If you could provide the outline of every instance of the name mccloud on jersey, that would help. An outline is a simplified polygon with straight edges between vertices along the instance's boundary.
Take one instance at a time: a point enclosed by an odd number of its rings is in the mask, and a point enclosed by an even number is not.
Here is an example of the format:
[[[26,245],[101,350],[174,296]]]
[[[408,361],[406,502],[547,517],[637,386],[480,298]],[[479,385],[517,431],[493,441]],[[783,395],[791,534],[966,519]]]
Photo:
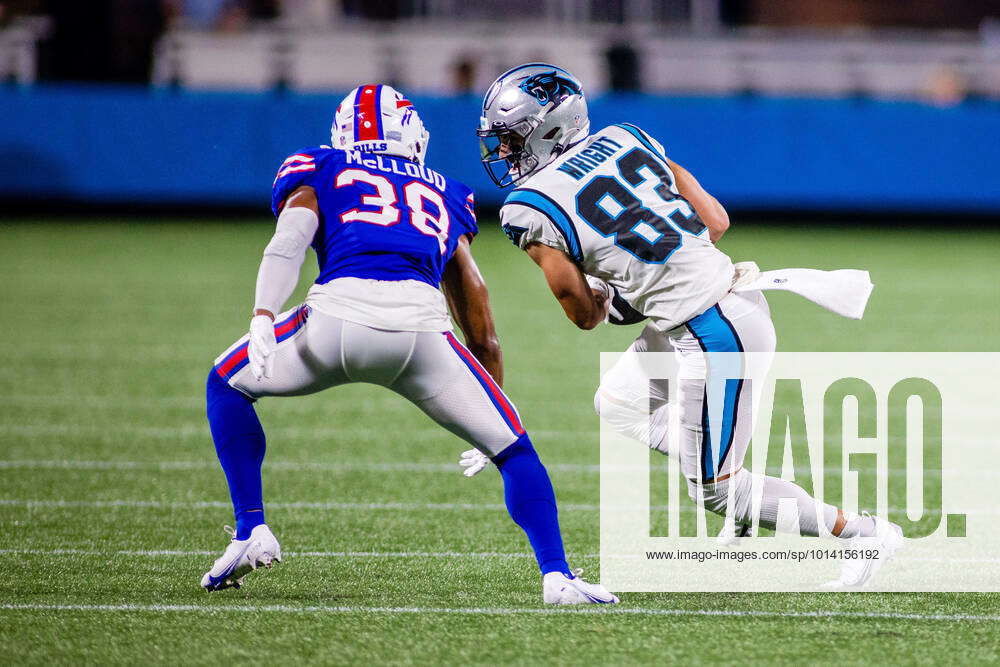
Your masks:
[[[362,165],[367,168],[409,177],[418,178],[433,185],[442,192],[446,191],[447,181],[443,175],[421,164],[405,160],[397,160],[384,155],[363,155],[359,150],[347,151],[346,163]]]

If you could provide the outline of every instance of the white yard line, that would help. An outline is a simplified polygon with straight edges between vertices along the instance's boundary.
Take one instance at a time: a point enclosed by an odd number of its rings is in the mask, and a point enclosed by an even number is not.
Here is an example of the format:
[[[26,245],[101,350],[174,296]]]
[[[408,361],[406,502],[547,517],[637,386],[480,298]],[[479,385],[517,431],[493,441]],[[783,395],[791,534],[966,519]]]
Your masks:
[[[301,558],[430,558],[535,558],[530,552],[470,552],[448,551],[435,552],[415,551],[284,551],[283,556]],[[164,557],[211,556],[218,555],[219,551],[185,550],[110,550],[106,551],[68,548],[70,549],[0,549],[0,555],[82,556],[113,557],[117,556],[132,557]],[[599,554],[569,554],[575,558],[598,558]]]
[[[503,616],[520,615],[582,615],[641,616],[685,616],[755,618],[822,619],[832,618],[964,622],[976,621],[989,622],[1000,622],[1000,615],[903,613],[899,612],[859,612],[830,610],[800,611],[725,610],[707,609],[661,609],[593,606],[561,608],[555,607],[535,608],[419,607],[351,606],[309,606],[263,605],[259,606],[209,605],[128,604],[112,605],[18,603],[0,603],[0,610],[13,611],[145,612],[162,613],[199,613],[210,614],[233,613],[365,614],[430,614]]]
[[[0,498],[0,506],[36,508],[123,508],[188,509],[231,508],[231,503],[226,501],[162,501],[125,499],[103,500],[28,499]],[[393,502],[302,502],[268,502],[267,507],[271,509],[330,510],[461,511],[488,511],[506,510],[505,505],[488,503],[415,503]],[[562,511],[601,511],[602,505],[581,503],[561,503],[558,508]],[[990,511],[968,511],[966,515],[985,515],[994,516],[1000,514],[1000,508]],[[696,507],[685,504],[678,509],[683,512],[696,512]],[[669,508],[665,505],[653,505],[649,508],[654,511],[664,511]],[[940,514],[941,509],[925,509],[926,514]],[[903,511],[898,508],[889,507],[889,511]],[[609,504],[605,509],[617,509],[614,505]]]
[[[149,461],[51,460],[0,460],[0,469],[29,470],[59,469],[64,470],[147,470],[158,471],[181,470],[217,470],[219,466],[218,462],[213,460],[197,461]],[[366,470],[370,471],[449,472],[458,474],[461,470],[457,463],[376,462],[335,462],[331,463],[293,462],[265,462],[265,469],[299,472],[314,471],[349,471]]]
[[[9,469],[39,470],[50,469],[79,470],[153,470],[158,471],[181,470],[216,470],[220,466],[215,460],[192,461],[135,461],[113,460],[46,460],[24,459],[20,460],[0,460],[0,470]],[[385,472],[399,471],[414,472],[447,473],[458,474],[461,470],[457,463],[381,462],[315,462],[265,461],[265,470],[276,470],[300,472],[315,471],[362,471]],[[545,465],[547,469],[560,472],[600,473],[601,468],[598,464],[553,463]],[[614,466],[610,470],[621,471],[644,469],[640,466]],[[797,466],[793,469],[796,474],[809,474],[813,471],[807,467]],[[923,473],[930,475],[946,474],[956,472],[947,469],[943,471],[928,470]],[[667,472],[666,464],[656,464],[649,469]],[[890,474],[904,474],[905,469],[889,469]]]
[[[156,396],[77,394],[45,395],[19,394],[0,394],[0,403],[7,406],[28,407],[45,407],[55,405],[66,405],[96,409],[112,409],[119,410],[132,408],[163,409],[168,407],[196,409],[203,408],[205,403],[204,397],[196,395],[172,395]]]
[[[0,506],[16,506],[34,508],[114,508],[118,507],[131,508],[184,509],[231,508],[231,503],[227,501],[172,501],[116,500],[100,500],[94,501],[70,500],[0,499]],[[345,502],[269,502],[266,507],[275,509],[350,510],[394,510],[405,511],[438,510],[452,511],[461,510],[505,510],[504,504],[448,503],[417,503],[375,502],[367,503]],[[560,505],[561,509],[597,511],[598,505]]]
[[[109,460],[26,460],[0,460],[0,470],[44,470],[48,469],[69,470],[149,470],[158,471],[181,470],[217,470],[220,466],[215,460],[193,461],[131,461]],[[462,471],[457,462],[458,458],[456,451],[455,463],[405,462],[313,462],[265,461],[265,470],[276,470],[297,472],[320,471],[359,471],[390,472],[394,471],[448,473],[457,475]],[[587,464],[557,464],[546,465],[549,470],[596,473],[600,466]]]
[[[522,552],[402,551],[283,551],[284,556],[298,558],[346,558],[417,558],[434,559],[457,558],[477,559],[494,558],[534,558],[533,553]],[[117,557],[200,557],[217,555],[219,551],[199,550],[95,550],[72,548],[48,549],[26,548],[0,549],[0,555],[74,556]],[[899,562],[924,562],[958,564],[963,563],[1000,563],[1000,558],[994,557],[975,558],[919,557],[908,557],[904,555],[895,557]],[[583,559],[600,558],[600,553],[570,554],[570,558]],[[643,558],[643,554],[637,554],[635,558]]]
[[[188,438],[201,438],[210,444],[211,438],[207,422],[185,423],[172,426],[151,426],[140,423],[119,423],[107,427],[69,423],[9,423],[0,425],[0,432],[9,437],[116,438],[127,437],[154,440]],[[355,438],[373,433],[375,429],[348,425],[340,426],[331,425],[321,427],[289,426],[273,427],[269,428],[269,435],[276,438],[294,440],[322,441]],[[410,429],[393,437],[399,441],[445,441],[449,436],[444,430],[434,428]]]
[[[200,421],[172,426],[150,426],[142,424],[118,422],[108,427],[68,423],[10,423],[0,424],[0,432],[6,437],[39,438],[119,438],[126,437],[153,440],[174,440],[182,438],[198,438],[210,443],[211,439],[207,422]],[[395,432],[387,432],[371,427],[332,424],[328,426],[274,426],[268,428],[268,437],[287,440],[324,441],[349,440],[365,437],[372,438],[374,433],[378,434],[380,442],[388,438],[394,442],[406,442],[463,443],[443,429],[432,427],[411,429]],[[598,431],[595,424],[594,429],[530,430],[535,439],[544,439],[571,436],[575,437],[593,435],[596,442]]]

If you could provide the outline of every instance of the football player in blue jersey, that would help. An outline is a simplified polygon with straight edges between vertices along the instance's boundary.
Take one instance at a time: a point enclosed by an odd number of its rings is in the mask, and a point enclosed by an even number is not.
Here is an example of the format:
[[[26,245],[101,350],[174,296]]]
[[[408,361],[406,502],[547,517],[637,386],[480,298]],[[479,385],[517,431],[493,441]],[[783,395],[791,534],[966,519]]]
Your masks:
[[[239,586],[247,572],[281,561],[281,548],[265,521],[261,474],[266,438],[252,404],[261,397],[303,395],[350,382],[376,383],[403,395],[444,428],[465,439],[495,463],[503,479],[505,502],[511,517],[527,534],[543,576],[543,600],[553,604],[614,603],[619,600],[602,586],[574,577],[566,562],[552,486],[513,405],[501,390],[503,366],[486,287],[469,248],[477,229],[471,189],[423,164],[429,136],[413,104],[388,85],[366,85],[353,90],[338,106],[332,129],[332,145],[298,151],[283,161],[273,185],[273,211],[277,217],[276,232],[265,249],[257,277],[255,303],[249,333],[218,357],[207,379],[207,413],[218,456],[228,482],[237,523],[230,544],[200,582],[209,591]],[[308,246],[316,250],[320,273],[303,304],[278,314],[295,287]],[[466,345],[453,336],[449,310],[463,332]]]

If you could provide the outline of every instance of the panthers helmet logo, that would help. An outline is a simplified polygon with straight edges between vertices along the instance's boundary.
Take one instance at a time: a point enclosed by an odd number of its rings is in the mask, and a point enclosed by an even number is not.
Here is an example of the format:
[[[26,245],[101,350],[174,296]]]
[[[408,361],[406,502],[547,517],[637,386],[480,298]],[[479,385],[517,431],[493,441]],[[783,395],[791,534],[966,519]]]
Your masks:
[[[544,106],[551,101],[560,102],[567,96],[575,94],[582,94],[582,88],[574,81],[558,74],[555,70],[550,72],[537,74],[527,78],[519,85],[520,89],[536,98],[540,105]]]

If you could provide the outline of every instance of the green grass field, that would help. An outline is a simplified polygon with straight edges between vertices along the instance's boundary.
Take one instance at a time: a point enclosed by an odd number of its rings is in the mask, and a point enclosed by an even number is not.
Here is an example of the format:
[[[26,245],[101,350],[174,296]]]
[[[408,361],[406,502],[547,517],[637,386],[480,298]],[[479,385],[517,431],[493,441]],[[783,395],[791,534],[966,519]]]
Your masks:
[[[197,586],[201,575],[226,545],[221,525],[233,521],[203,412],[204,379],[214,357],[244,332],[260,251],[271,233],[269,224],[154,223],[135,220],[112,223],[6,224],[1,227],[0,274],[5,306],[0,382],[0,651],[5,664],[216,663],[243,659],[257,663],[565,663],[956,663],[998,662],[1000,597],[983,594],[631,594],[615,609],[544,610],[537,572],[523,536],[504,513],[499,476],[493,470],[468,481],[454,464],[465,445],[392,393],[365,384],[339,388],[312,397],[262,400],[258,408],[270,440],[264,478],[269,520],[288,555],[281,567],[250,577],[242,590],[208,595]],[[789,294],[769,295],[781,351],[992,351],[1000,328],[1000,233],[884,230],[876,226],[844,228],[736,226],[721,244],[736,260],[754,259],[763,267],[868,268],[877,286],[863,322],[843,320]],[[491,230],[473,245],[490,287],[506,358],[507,388],[554,478],[572,565],[598,574],[598,475],[580,465],[598,462],[598,424],[591,405],[601,351],[620,351],[638,334],[638,326],[580,332],[564,319],[532,263]]]

